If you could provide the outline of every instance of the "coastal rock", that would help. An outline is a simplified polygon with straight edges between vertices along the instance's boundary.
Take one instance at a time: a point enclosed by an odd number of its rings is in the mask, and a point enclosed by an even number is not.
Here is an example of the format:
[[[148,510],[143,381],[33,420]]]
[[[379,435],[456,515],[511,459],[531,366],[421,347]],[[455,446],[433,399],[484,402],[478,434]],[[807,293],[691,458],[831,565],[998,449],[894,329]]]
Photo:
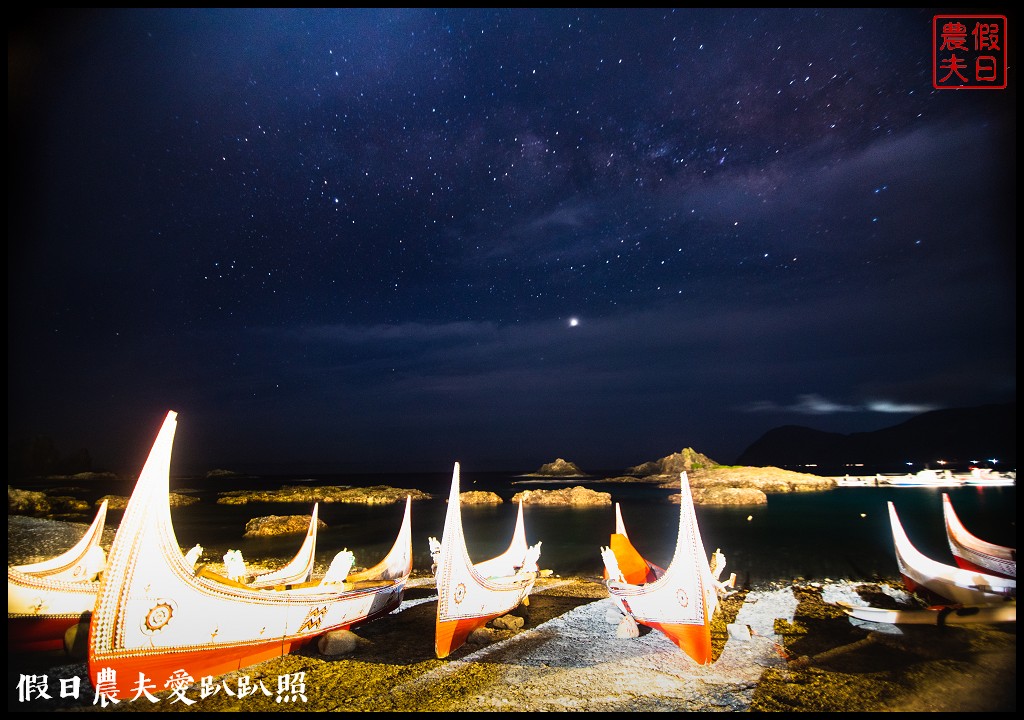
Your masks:
[[[495,629],[502,630],[520,631],[524,626],[525,622],[523,618],[518,616],[509,614],[494,619],[491,623]]]
[[[463,505],[501,504],[504,502],[500,496],[493,492],[485,491],[466,491],[459,494],[460,502]]]
[[[68,496],[55,496],[39,491],[21,490],[8,486],[9,502],[9,515],[25,515],[33,517],[70,516],[87,514],[90,510],[89,502]]]
[[[835,489],[838,485],[835,479],[771,467],[719,467],[714,469],[698,470],[688,473],[691,488],[730,487],[738,487],[755,488],[767,493],[802,492],[812,492]],[[677,474],[665,487],[678,485],[679,480]]]
[[[833,489],[839,486],[835,479],[771,467],[744,467],[716,466],[686,470],[695,504],[762,504],[768,500],[756,500],[752,493],[742,500],[738,494],[732,499],[728,494],[699,492],[703,490],[738,488],[756,490],[763,493],[813,492]],[[630,471],[658,470],[658,472],[641,476],[627,475],[602,479],[601,483],[650,483],[668,489],[678,488],[680,470],[661,472],[662,467],[677,467],[686,461],[685,452],[633,468]],[[691,455],[690,464],[697,463]]]
[[[15,489],[8,485],[9,514],[24,515],[39,517],[50,513],[52,505],[44,492]]]
[[[486,627],[481,627],[473,630],[466,639],[466,643],[472,645],[487,645],[493,643],[497,638],[497,634],[493,629]]]
[[[199,498],[178,493],[168,493],[169,506],[173,508],[180,507],[185,507],[200,502]],[[101,504],[103,500],[108,500],[108,510],[122,510],[126,508],[128,503],[129,498],[124,496],[108,495],[97,500],[95,504],[97,507]]]
[[[625,614],[619,622],[616,629],[616,637],[624,639],[639,638],[639,628],[635,619],[631,616]]]
[[[415,489],[402,489],[385,486],[376,486],[361,488],[330,486],[311,487],[307,486],[285,486],[275,491],[242,490],[221,492],[216,503],[222,504],[239,505],[257,502],[338,503],[365,504],[372,505],[393,504],[405,500],[408,495],[414,500],[424,500],[431,499],[431,495]]]
[[[114,473],[110,472],[104,472],[84,471],[71,474],[53,474],[45,476],[49,480],[66,480],[78,482],[85,482],[101,480],[117,480],[118,476]]]
[[[285,535],[304,534],[308,531],[312,515],[295,515],[283,516],[274,515],[254,518],[247,522],[244,537],[250,538],[255,537],[273,537]],[[322,520],[318,519],[317,526],[318,530],[326,529],[328,525]]]
[[[760,505],[767,504],[768,500],[766,494],[760,490],[755,488],[713,487],[692,489],[693,504],[702,505]],[[680,503],[681,495],[677,493],[669,496],[669,501],[675,504]]]
[[[583,477],[587,475],[573,463],[565,460],[561,458],[557,458],[554,462],[542,465],[536,472],[528,474],[528,476],[559,477]]]
[[[729,640],[744,643],[749,643],[751,640],[751,634],[749,626],[745,624],[735,623],[729,623],[727,626]]]
[[[720,464],[691,448],[684,448],[683,450],[655,461],[648,462],[627,469],[627,474],[643,476],[673,474],[677,476],[681,472],[685,471],[689,473],[694,470],[715,468]]]
[[[669,475],[658,474],[643,476],[627,475],[607,477],[594,482],[606,484],[641,484],[648,483],[658,485],[667,481],[673,476]],[[677,483],[679,476],[677,473],[675,476]]]
[[[360,639],[356,634],[348,630],[338,630],[329,632],[320,637],[317,644],[318,650],[322,655],[329,656],[337,656],[350,654],[355,651],[358,646]]]
[[[89,622],[81,622],[71,626],[65,633],[64,640],[64,649],[68,656],[73,660],[80,661],[84,661],[88,659],[88,638]]]
[[[522,501],[523,504],[565,506],[578,506],[611,505],[611,494],[592,490],[581,486],[548,490],[526,490],[515,494],[512,499],[513,504]]]
[[[239,474],[233,471],[224,469],[212,469],[206,473],[206,479],[232,478],[240,477]]]

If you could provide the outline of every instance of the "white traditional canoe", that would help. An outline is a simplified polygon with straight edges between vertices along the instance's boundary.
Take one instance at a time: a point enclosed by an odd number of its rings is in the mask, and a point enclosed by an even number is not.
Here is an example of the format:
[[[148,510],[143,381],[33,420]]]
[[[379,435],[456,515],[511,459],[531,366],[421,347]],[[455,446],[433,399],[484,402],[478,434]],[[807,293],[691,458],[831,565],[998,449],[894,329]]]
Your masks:
[[[444,658],[463,645],[471,632],[495,618],[507,613],[528,600],[537,576],[537,564],[541,543],[529,547],[526,540],[522,503],[519,504],[515,529],[509,549],[495,558],[474,565],[470,559],[462,527],[460,501],[460,464],[455,463],[442,538],[436,558],[436,582],[438,595],[436,619],[435,650],[438,658]]]
[[[943,493],[942,497],[943,501],[944,519],[948,543],[957,565],[967,570],[991,574],[1015,579],[1016,575],[1015,548],[998,545],[984,541],[972,534],[964,527],[956,513],[948,494]]]
[[[636,622],[661,631],[698,664],[708,664],[712,661],[711,620],[718,603],[717,583],[712,573],[699,531],[687,476],[683,471],[681,479],[680,518],[674,556],[666,570],[644,559],[626,537],[620,514],[616,518],[617,532],[611,535],[610,547],[602,549],[602,557],[605,563],[606,583],[610,596],[624,613],[633,617]]]
[[[169,411],[141,473],[111,547],[92,618],[89,641],[89,674],[95,686],[114,698],[124,698],[140,681],[140,673],[154,686],[162,689],[169,678],[188,675],[197,682],[203,677],[221,675],[288,652],[329,631],[349,628],[386,614],[399,606],[412,567],[411,498],[407,498],[403,520],[394,545],[383,562],[359,575],[347,575],[347,566],[340,575],[281,589],[261,590],[234,582],[203,569],[196,573],[182,554],[172,527],[168,498],[168,476],[177,413]]]
[[[318,524],[318,503],[315,502],[309,526],[302,544],[293,559],[285,566],[275,571],[258,575],[248,584],[253,588],[270,588],[303,583],[310,581],[313,575]]]
[[[889,609],[849,604],[841,601],[837,603],[849,616],[863,621],[886,624],[907,624],[950,625],[1016,623],[1015,599],[996,604],[977,606],[939,606],[920,609]]]
[[[969,570],[935,561],[922,554],[913,546],[905,532],[892,502],[888,501],[888,506],[897,562],[906,590],[911,593],[924,591],[932,594],[940,601],[950,602],[967,606],[994,604],[1005,602],[1007,598],[1016,597],[1016,580]]]
[[[9,651],[42,651],[63,649],[66,631],[81,622],[87,621],[93,609],[99,585],[98,577],[105,565],[105,555],[100,545],[109,502],[103,500],[91,525],[75,545],[61,555],[39,562],[8,567],[8,638]]]
[[[74,581],[58,580],[25,574],[9,566],[8,573],[8,640],[9,652],[26,652],[59,650],[64,648],[65,635],[69,629],[89,619],[94,607],[99,586],[99,581]]]
[[[75,545],[65,552],[53,558],[34,563],[12,566],[15,570],[32,576],[75,582],[95,580],[105,565],[105,554],[100,546],[109,502],[103,499],[91,525]]]

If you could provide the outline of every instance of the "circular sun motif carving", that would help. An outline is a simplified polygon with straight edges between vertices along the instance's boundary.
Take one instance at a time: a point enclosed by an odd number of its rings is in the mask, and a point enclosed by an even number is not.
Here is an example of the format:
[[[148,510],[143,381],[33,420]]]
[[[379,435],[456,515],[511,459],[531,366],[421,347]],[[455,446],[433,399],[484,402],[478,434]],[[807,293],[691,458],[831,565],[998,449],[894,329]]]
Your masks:
[[[153,633],[157,632],[164,628],[173,616],[174,612],[174,607],[167,601],[159,601],[147,614],[143,623],[143,629],[148,632]]]
[[[688,607],[689,603],[689,599],[688,595],[684,589],[681,588],[676,591],[676,597],[677,601],[681,607]]]
[[[460,603],[465,599],[466,593],[466,586],[461,582],[456,588],[454,594],[454,600],[456,604]]]

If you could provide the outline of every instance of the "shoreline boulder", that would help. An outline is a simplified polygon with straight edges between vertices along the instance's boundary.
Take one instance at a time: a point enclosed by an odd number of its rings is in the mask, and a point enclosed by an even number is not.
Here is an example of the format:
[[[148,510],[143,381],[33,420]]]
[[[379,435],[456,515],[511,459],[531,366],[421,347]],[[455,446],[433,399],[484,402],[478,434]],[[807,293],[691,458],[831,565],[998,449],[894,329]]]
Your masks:
[[[459,498],[461,504],[466,505],[502,504],[504,501],[498,494],[488,491],[468,491],[460,493]]]
[[[588,475],[574,464],[561,458],[557,458],[554,462],[543,464],[536,472],[525,474],[529,477],[585,477]]]
[[[305,534],[308,530],[312,515],[292,515],[286,516],[273,515],[249,519],[243,537],[249,538],[260,537],[274,537],[288,535],[296,535]],[[318,532],[327,528],[326,523],[318,518],[317,525]]]
[[[522,501],[524,505],[579,506],[612,505],[611,493],[595,491],[581,486],[576,486],[572,488],[563,488],[551,490],[526,490],[515,494],[512,499],[514,503]]]

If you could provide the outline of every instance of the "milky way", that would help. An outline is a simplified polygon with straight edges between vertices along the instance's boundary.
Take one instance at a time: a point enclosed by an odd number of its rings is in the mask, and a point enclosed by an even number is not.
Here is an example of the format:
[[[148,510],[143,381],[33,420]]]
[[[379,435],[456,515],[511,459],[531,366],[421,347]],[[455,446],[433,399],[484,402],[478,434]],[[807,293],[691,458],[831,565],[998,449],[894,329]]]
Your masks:
[[[622,468],[690,447],[727,463],[772,426],[795,423],[843,433],[887,427],[925,410],[1015,400],[1015,90],[939,91],[932,84],[932,10],[486,10],[389,9],[381,10],[113,10],[42,12],[15,21],[9,34],[10,200],[9,441],[46,434],[65,452],[86,446],[97,466],[134,469],[168,408],[181,413],[176,458],[184,472],[218,466],[334,470],[445,470],[457,459],[468,469],[533,469],[560,456],[586,468]]]

